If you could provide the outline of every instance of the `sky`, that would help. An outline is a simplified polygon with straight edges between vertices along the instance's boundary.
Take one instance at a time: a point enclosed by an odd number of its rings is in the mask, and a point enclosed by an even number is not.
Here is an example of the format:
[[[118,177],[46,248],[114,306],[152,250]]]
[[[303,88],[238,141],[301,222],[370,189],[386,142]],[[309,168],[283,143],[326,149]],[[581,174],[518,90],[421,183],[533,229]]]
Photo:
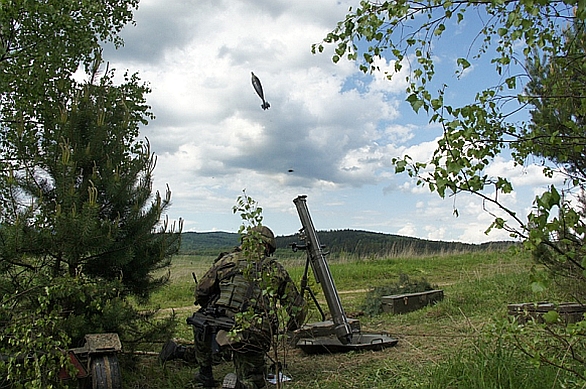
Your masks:
[[[389,81],[382,72],[364,76],[355,63],[343,60],[335,64],[331,60],[331,48],[327,47],[323,54],[311,54],[311,45],[320,42],[358,1],[352,0],[142,0],[135,14],[136,25],[127,27],[120,33],[126,44],[117,51],[107,45],[103,58],[121,75],[127,70],[137,73],[153,90],[146,98],[156,118],[141,130],[157,157],[153,189],[164,192],[167,184],[172,192],[172,205],[168,212],[170,221],[184,220],[183,231],[237,231],[241,223],[240,216],[232,211],[238,197],[244,193],[254,199],[263,210],[264,224],[272,228],[277,235],[295,234],[301,226],[292,200],[299,195],[307,195],[307,204],[317,230],[355,229],[438,240],[478,243],[509,238],[505,231],[484,234],[492,219],[479,198],[461,194],[442,199],[404,174],[395,175],[391,160],[406,154],[417,160],[427,160],[431,155],[442,130],[423,115],[415,115],[405,99],[405,74],[398,74]],[[438,64],[437,77],[449,84],[447,98],[454,102],[469,102],[480,86],[490,82],[485,63],[474,63],[459,81],[454,75],[457,57],[465,55],[471,39],[466,22],[446,32],[434,50]],[[499,157],[486,171],[493,176],[504,174],[511,179],[516,192],[498,198],[521,215],[528,214],[533,198],[552,182],[542,176],[540,167],[530,161],[524,166],[515,167],[506,157]],[[270,109],[264,111],[251,83],[251,71],[260,78]],[[381,70],[391,70],[394,64],[383,59],[378,63]]]

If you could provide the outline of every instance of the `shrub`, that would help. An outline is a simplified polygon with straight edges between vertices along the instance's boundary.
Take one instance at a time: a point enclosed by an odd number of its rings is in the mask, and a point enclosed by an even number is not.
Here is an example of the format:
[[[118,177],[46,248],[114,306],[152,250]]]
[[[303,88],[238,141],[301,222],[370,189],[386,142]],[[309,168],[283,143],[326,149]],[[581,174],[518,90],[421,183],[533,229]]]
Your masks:
[[[423,278],[418,280],[411,280],[408,275],[402,273],[399,276],[399,280],[393,284],[376,287],[367,293],[363,304],[361,308],[366,315],[373,316],[383,312],[382,301],[382,296],[401,294],[422,292],[437,289]]]

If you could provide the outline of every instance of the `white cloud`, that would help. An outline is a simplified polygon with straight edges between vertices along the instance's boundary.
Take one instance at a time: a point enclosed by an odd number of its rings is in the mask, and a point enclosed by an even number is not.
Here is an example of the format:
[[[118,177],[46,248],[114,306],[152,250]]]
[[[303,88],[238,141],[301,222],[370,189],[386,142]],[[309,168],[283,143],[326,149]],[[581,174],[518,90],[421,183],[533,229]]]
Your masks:
[[[417,235],[417,230],[414,224],[412,223],[406,223],[404,227],[400,228],[397,232],[397,234],[404,236],[416,237]]]
[[[410,146],[404,150],[404,155],[408,155],[413,161],[428,162],[431,158],[434,152],[437,149],[439,137],[431,141],[423,142]]]
[[[389,61],[384,58],[375,58],[374,59],[373,65],[379,69],[378,71],[374,73],[374,80],[370,83],[369,88],[372,90],[376,90],[389,93],[400,94],[404,93],[408,83],[405,77],[409,76],[410,69],[408,61],[403,61],[401,69],[398,73],[395,70],[395,61]]]
[[[439,227],[436,225],[425,225],[425,230],[427,234],[426,238],[430,240],[442,240],[445,238],[446,232],[446,227],[442,227],[444,226]]]
[[[499,155],[486,169],[486,174],[492,177],[508,177],[515,188],[519,186],[544,187],[555,183],[559,184],[563,181],[563,177],[557,175],[554,179],[546,177],[543,173],[543,167],[533,164],[525,166],[516,165],[514,161],[510,159],[506,159]]]
[[[413,139],[415,135],[414,133],[417,129],[417,127],[411,124],[403,125],[394,123],[387,126],[382,132],[381,137],[390,143],[397,144],[403,144]]]
[[[425,194],[429,193],[429,188],[426,186],[418,185],[417,186],[415,181],[413,180],[408,180],[399,185],[399,187],[402,192],[413,194]]]
[[[309,1],[297,6],[291,13],[286,4],[249,6],[235,1],[226,10],[205,3],[206,17],[194,16],[194,26],[190,29],[180,26],[191,38],[182,45],[169,45],[159,52],[161,59],[147,64],[142,76],[151,82],[153,92],[149,99],[158,118],[143,131],[150,139],[156,154],[164,153],[170,158],[160,159],[160,165],[180,157],[200,174],[217,176],[250,169],[269,176],[292,169],[307,182],[358,185],[376,180],[377,169],[368,153],[372,150],[380,156],[388,146],[372,147],[372,140],[387,136],[377,130],[378,122],[397,118],[396,105],[386,99],[380,91],[359,94],[356,90],[342,91],[345,79],[357,69],[349,61],[334,65],[327,55],[316,56],[310,53],[310,45],[325,36],[327,27],[318,23],[331,19],[332,9],[342,16],[346,9],[335,3],[328,6],[330,17],[303,17],[313,9]],[[270,111],[263,111],[250,83],[251,69],[261,78],[267,99],[272,105]],[[159,13],[165,13],[163,3],[150,1],[147,5],[147,17],[156,18],[155,5],[160,6]],[[131,34],[128,46],[138,38]],[[141,25],[140,13],[137,22]],[[285,179],[284,184],[293,182]]]

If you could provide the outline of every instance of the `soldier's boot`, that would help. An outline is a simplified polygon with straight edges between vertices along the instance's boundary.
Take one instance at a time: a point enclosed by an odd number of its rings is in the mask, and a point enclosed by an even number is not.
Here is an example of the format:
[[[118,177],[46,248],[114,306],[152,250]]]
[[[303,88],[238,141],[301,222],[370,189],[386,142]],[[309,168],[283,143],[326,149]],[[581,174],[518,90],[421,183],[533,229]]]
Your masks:
[[[159,360],[161,364],[163,364],[168,361],[176,359],[185,359],[185,354],[186,348],[177,344],[177,343],[172,340],[168,340],[163,346],[161,351],[159,354]]]
[[[260,381],[256,382],[249,381],[247,385],[238,380],[236,373],[228,373],[224,378],[222,385],[222,389],[248,389],[252,388],[257,389],[268,389],[268,385],[266,383],[264,379]]]
[[[237,379],[237,375],[234,373],[228,373],[224,378],[222,385],[222,389],[236,389],[237,387],[238,380]]]
[[[212,366],[201,366],[198,373],[195,374],[194,379],[195,383],[198,387],[211,388],[215,387],[215,382],[213,377]]]

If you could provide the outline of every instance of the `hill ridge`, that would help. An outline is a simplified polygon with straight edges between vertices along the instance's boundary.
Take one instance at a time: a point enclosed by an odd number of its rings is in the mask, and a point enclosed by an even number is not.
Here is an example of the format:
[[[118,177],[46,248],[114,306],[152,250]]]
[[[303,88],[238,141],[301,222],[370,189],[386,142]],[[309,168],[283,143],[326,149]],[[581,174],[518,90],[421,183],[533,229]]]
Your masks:
[[[507,241],[498,241],[479,244],[440,241],[362,230],[344,229],[342,230],[325,230],[317,231],[321,243],[326,246],[327,250],[333,253],[346,253],[359,256],[396,254],[408,251],[414,254],[430,254],[443,252],[466,251],[474,251],[509,247],[513,242]],[[215,232],[183,232],[180,254],[216,254],[221,251],[229,250],[239,244],[239,233],[213,231]],[[278,249],[286,249],[293,243],[299,243],[298,234],[276,236]]]

